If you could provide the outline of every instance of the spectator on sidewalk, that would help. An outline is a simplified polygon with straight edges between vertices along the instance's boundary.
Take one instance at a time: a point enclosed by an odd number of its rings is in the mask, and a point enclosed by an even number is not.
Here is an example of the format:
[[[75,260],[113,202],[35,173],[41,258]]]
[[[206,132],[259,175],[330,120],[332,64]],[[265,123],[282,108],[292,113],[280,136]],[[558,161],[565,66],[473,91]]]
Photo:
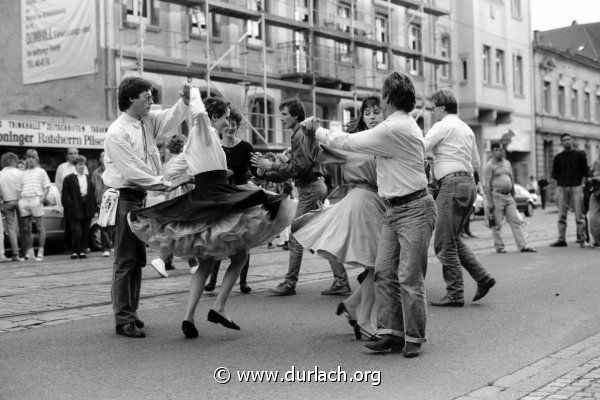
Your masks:
[[[99,166],[93,173],[91,178],[94,188],[96,208],[99,209],[101,204],[104,193],[108,188],[104,183],[102,179],[102,175],[105,171],[104,156],[104,151],[101,151],[99,158]],[[109,257],[111,249],[113,248],[114,232],[114,225],[100,228],[100,233],[101,245],[103,252],[103,257]]]
[[[541,201],[542,209],[545,209],[546,204],[547,192],[547,187],[549,183],[546,178],[543,175],[537,182]]]
[[[11,248],[13,261],[24,261],[24,258],[19,258],[18,230],[20,217],[18,205],[19,195],[19,188],[21,179],[22,171],[17,168],[18,159],[17,155],[11,152],[8,152],[2,155],[0,162],[2,169],[0,172],[0,191],[2,195],[2,202],[1,209],[2,213],[5,217],[4,230],[8,235]]]
[[[584,211],[584,204],[583,181],[589,174],[586,153],[573,149],[572,136],[565,132],[561,137],[561,143],[565,149],[554,157],[552,171],[552,177],[556,182],[558,215],[558,240],[550,245],[552,247],[567,247],[566,237],[567,219],[568,212],[571,207],[574,209],[576,225],[576,239],[581,247],[585,247],[586,233],[585,235],[586,225]]]
[[[83,259],[87,258],[85,251],[88,245],[89,231],[92,218],[97,211],[95,193],[95,189],[91,179],[85,172],[86,162],[86,157],[77,155],[73,159],[75,166],[75,173],[66,176],[63,181],[62,200],[64,211],[65,221],[70,225],[71,239],[70,245],[71,249],[71,259]]]
[[[156,137],[175,128],[184,121],[189,114],[189,90],[180,89],[181,99],[171,108],[158,111],[149,111],[153,103],[152,85],[148,80],[137,77],[126,77],[120,82],[118,90],[118,107],[123,113],[108,128],[104,144],[106,169],[103,174],[103,179],[106,186],[119,190],[119,198],[117,203],[115,231],[115,259],[111,294],[117,334],[132,338],[144,338],[145,334],[141,329],[145,325],[137,314],[142,276],[142,269],[146,264],[146,246],[130,229],[127,218],[129,211],[143,208],[147,190],[170,191],[174,187],[170,181],[165,181],[159,173],[161,167],[159,153],[155,141]],[[166,270],[158,272],[166,275]]]
[[[39,166],[39,157],[37,151],[33,149],[29,149],[26,153],[26,169],[22,173],[19,188],[20,197],[18,203],[21,217],[23,218],[23,222],[25,243],[25,258],[39,261],[43,260],[46,235],[43,219],[44,219],[44,210],[43,206],[49,191],[51,184],[50,180],[46,171]],[[39,233],[38,246],[38,252],[36,257],[33,247],[33,237],[32,224],[34,222]]]
[[[78,149],[74,148],[68,148],[66,155],[66,161],[59,165],[56,171],[55,176],[55,184],[59,192],[62,193],[62,188],[64,180],[67,176],[75,173],[75,159],[79,154]],[[89,172],[86,165],[84,170],[85,174],[89,176]]]
[[[458,108],[457,100],[453,92],[446,88],[435,92],[432,96],[433,114],[436,121],[424,138],[425,152],[433,152],[433,170],[439,184],[439,190],[436,200],[438,215],[435,228],[434,249],[441,264],[443,276],[446,283],[446,294],[439,300],[430,302],[431,306],[448,307],[462,307],[464,303],[464,284],[462,270],[462,266],[477,283],[478,289],[472,301],[476,301],[486,295],[496,282],[461,238],[461,233],[470,217],[477,194],[475,176],[480,164],[475,135],[471,128],[457,116]]]
[[[501,234],[503,220],[505,217],[511,229],[517,246],[522,253],[538,252],[527,244],[522,229],[523,221],[517,209],[516,201],[514,198],[514,184],[512,167],[510,162],[504,158],[504,149],[502,143],[496,142],[491,145],[493,156],[488,162],[485,168],[485,188],[488,204],[489,211],[493,216],[495,223],[493,229],[494,244],[497,253],[506,253],[505,247]]]

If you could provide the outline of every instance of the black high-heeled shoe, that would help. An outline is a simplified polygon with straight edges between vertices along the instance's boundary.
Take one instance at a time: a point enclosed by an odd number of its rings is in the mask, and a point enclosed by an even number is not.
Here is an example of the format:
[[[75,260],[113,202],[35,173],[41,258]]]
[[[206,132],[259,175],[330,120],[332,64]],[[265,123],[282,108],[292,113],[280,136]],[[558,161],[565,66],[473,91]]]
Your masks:
[[[355,336],[357,340],[361,340],[363,335],[364,335],[367,340],[372,341],[376,341],[380,338],[379,337],[373,334],[372,334],[363,328],[357,323],[356,323],[354,327],[354,330]]]
[[[357,321],[356,319],[352,319],[351,315],[343,302],[339,302],[337,306],[336,313],[338,316],[342,314],[347,318],[349,324],[354,328],[356,327]]]
[[[182,330],[186,338],[196,338],[200,335],[198,331],[193,323],[185,319],[182,323]]]
[[[235,330],[240,330],[240,327],[231,320],[229,320],[220,314],[215,311],[211,309],[208,314],[207,319],[208,321],[216,324],[220,324],[227,328]]]

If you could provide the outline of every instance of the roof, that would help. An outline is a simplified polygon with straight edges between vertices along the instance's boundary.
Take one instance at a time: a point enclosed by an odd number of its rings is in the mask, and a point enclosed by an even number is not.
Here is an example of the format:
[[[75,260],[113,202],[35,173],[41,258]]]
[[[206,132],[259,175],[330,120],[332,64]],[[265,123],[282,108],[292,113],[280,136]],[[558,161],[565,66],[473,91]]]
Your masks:
[[[579,25],[575,20],[570,26],[561,28],[538,32],[537,39],[538,44],[554,48],[554,49],[574,55],[587,58],[594,61],[600,61],[600,22]]]

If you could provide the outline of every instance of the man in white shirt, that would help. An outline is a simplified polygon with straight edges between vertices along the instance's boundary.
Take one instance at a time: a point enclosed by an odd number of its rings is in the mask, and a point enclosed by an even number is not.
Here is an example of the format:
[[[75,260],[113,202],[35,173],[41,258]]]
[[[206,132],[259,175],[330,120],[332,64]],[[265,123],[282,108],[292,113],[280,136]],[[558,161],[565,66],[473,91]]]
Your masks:
[[[114,251],[115,257],[112,288],[111,292],[115,317],[117,334],[128,337],[137,338],[145,338],[145,333],[139,329],[145,327],[137,314],[142,274],[141,268],[146,264],[145,244],[135,236],[128,225],[127,216],[129,212],[143,207],[147,191],[169,191],[173,189],[173,185],[159,174],[161,170],[160,155],[155,141],[156,137],[177,127],[189,114],[189,88],[186,84],[180,91],[181,99],[170,109],[149,112],[153,102],[151,82],[139,77],[127,77],[119,84],[118,97],[119,108],[123,113],[108,129],[104,145],[105,155],[104,161],[106,169],[102,176],[104,183],[110,188],[119,189],[119,197],[116,214]],[[166,270],[158,272],[166,275]]]
[[[436,204],[427,189],[428,182],[425,171],[425,152],[422,133],[415,120],[408,114],[414,109],[416,101],[414,85],[409,75],[394,72],[386,77],[382,90],[382,106],[385,120],[374,128],[358,133],[331,132],[322,128],[316,129],[316,138],[331,147],[359,153],[375,155],[376,159],[378,194],[391,205],[384,217],[375,266],[375,286],[379,340],[365,345],[370,350],[399,352],[404,349],[404,356],[410,358],[419,356],[421,344],[425,342],[426,306],[424,279],[427,267],[427,250],[436,219]],[[312,135],[318,125],[313,116],[303,123],[305,134]]]
[[[79,155],[78,149],[74,148],[67,149],[66,161],[58,166],[55,175],[55,184],[59,192],[62,193],[62,187],[65,176],[75,173],[76,171],[75,165],[73,160]],[[90,175],[86,166],[83,172],[87,175]]]
[[[436,202],[439,213],[436,224],[434,243],[435,252],[442,265],[443,276],[446,283],[447,294],[438,301],[432,301],[430,305],[444,307],[462,307],[464,303],[464,287],[461,264],[479,285],[473,301],[476,301],[486,295],[496,282],[489,274],[462,240],[460,235],[472,209],[476,196],[476,186],[474,174],[480,166],[474,131],[457,116],[458,105],[454,92],[445,88],[432,94],[433,115],[438,122],[433,125],[424,139],[426,152],[433,152],[433,171],[440,187]]]
[[[22,171],[17,168],[18,156],[10,151],[1,156],[1,163],[2,169],[0,172],[0,191],[2,195],[2,199],[1,210],[5,217],[5,230],[9,237],[12,253],[12,261],[24,261],[24,258],[20,258],[18,252],[18,228],[19,212],[18,207],[19,191],[19,187],[21,179]]]

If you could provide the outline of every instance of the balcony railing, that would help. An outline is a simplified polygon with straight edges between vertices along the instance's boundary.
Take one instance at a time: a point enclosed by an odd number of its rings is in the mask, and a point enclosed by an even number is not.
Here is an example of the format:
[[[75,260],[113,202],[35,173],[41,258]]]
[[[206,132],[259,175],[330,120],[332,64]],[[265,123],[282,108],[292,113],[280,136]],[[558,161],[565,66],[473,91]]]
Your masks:
[[[313,47],[313,53],[314,63],[310,62],[308,45],[304,43],[290,42],[285,42],[277,44],[278,64],[278,73],[285,75],[300,75],[313,73],[321,78],[326,78],[338,80],[344,82],[351,82],[354,76],[352,59],[352,55],[336,52],[333,47],[318,45]]]

